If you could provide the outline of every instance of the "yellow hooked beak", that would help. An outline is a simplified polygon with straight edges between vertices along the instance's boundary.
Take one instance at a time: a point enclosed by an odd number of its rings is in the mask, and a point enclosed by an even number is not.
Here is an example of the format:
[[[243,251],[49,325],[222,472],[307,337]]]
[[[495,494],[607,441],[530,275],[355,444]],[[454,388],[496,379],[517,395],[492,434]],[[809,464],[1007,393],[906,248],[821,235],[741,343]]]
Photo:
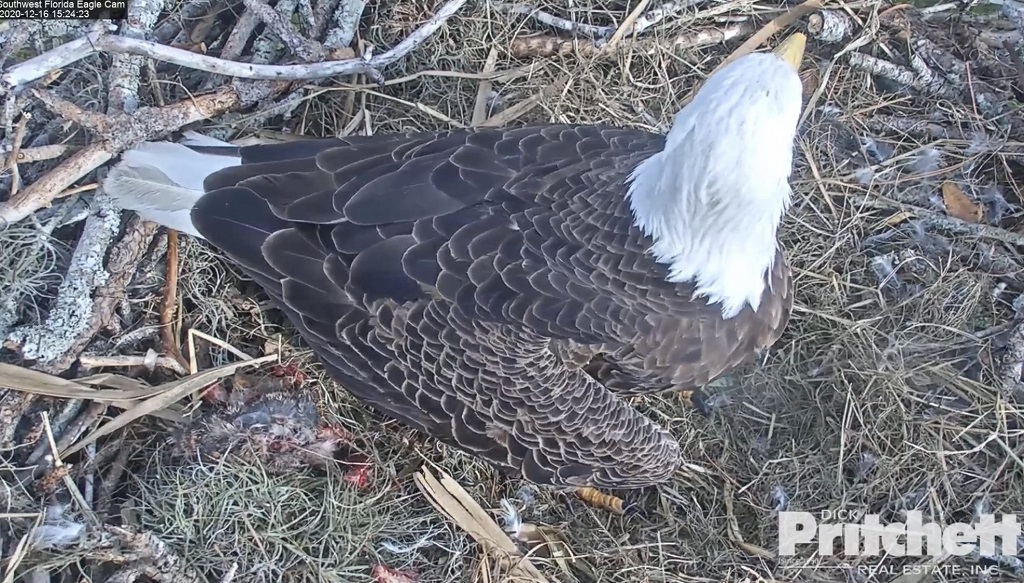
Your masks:
[[[774,49],[774,53],[792,66],[794,70],[799,71],[805,51],[806,41],[806,36],[801,33],[794,33]]]

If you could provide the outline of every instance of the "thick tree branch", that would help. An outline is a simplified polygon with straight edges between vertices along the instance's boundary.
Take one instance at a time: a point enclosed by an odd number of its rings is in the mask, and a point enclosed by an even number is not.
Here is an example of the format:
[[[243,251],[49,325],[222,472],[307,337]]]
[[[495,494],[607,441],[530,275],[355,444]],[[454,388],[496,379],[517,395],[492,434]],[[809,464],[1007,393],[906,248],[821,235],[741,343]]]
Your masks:
[[[11,339],[22,339],[21,351],[27,358],[40,360],[39,366],[53,372],[64,371],[100,329],[110,324],[116,299],[123,296],[127,280],[119,271],[134,271],[134,263],[129,266],[119,265],[115,262],[133,242],[128,234],[115,247],[110,264],[105,265],[108,248],[115,239],[121,227],[120,209],[101,191],[93,200],[94,210],[86,220],[86,227],[78,242],[67,276],[49,316],[41,325],[16,330]],[[86,112],[69,103],[62,102],[42,92],[36,92],[43,102],[68,117],[78,116],[85,123],[107,130],[108,135],[118,135],[120,128],[103,127],[111,118],[126,117],[138,107],[138,95],[143,58],[130,55],[114,55],[108,77],[109,91],[106,116]],[[121,25],[120,34],[135,38],[143,38],[152,30],[163,7],[163,0],[133,0]],[[103,160],[111,149],[95,150],[95,160]],[[25,191],[31,196],[33,187],[38,194],[38,181]],[[143,252],[150,242],[148,238],[140,242]],[[8,204],[16,202],[18,195],[13,195]],[[50,191],[51,199],[60,191]]]
[[[669,46],[679,49],[695,49],[727,42],[750,33],[754,30],[753,23],[741,22],[718,27],[710,28],[684,33],[674,39],[657,39],[649,38],[632,42],[625,42],[614,45],[587,39],[569,39],[552,36],[531,36],[515,38],[510,45],[509,52],[514,58],[539,58],[571,54],[584,58],[596,57],[603,55],[614,55],[618,52],[652,50],[656,48]]]
[[[10,68],[0,79],[0,86],[9,89],[17,89],[54,71],[96,53],[128,54],[139,55],[198,70],[245,79],[280,80],[311,80],[359,73],[378,78],[378,70],[399,60],[423,43],[453,15],[461,9],[468,0],[448,0],[430,20],[389,51],[368,59],[361,58],[305,64],[283,65],[260,65],[230,61],[133,38],[127,38],[101,33],[93,33]]]
[[[263,98],[259,95],[240,95],[239,87],[225,87],[216,91],[160,108],[146,107],[138,109],[133,115],[121,114],[108,117],[83,110],[44,91],[33,90],[33,94],[49,109],[98,133],[105,139],[79,151],[51,172],[0,205],[0,224],[18,222],[38,210],[49,205],[76,181],[125,150],[146,141],[160,138],[186,125],[213,117]],[[278,84],[273,87],[273,92],[280,93],[287,85]]]
[[[323,47],[318,43],[305,38],[293,27],[288,17],[294,10],[297,4],[297,0],[286,3],[287,9],[285,10],[279,5],[277,11],[263,0],[243,0],[248,10],[257,16],[280,38],[290,51],[304,61],[311,62],[318,62],[326,58],[326,53]]]

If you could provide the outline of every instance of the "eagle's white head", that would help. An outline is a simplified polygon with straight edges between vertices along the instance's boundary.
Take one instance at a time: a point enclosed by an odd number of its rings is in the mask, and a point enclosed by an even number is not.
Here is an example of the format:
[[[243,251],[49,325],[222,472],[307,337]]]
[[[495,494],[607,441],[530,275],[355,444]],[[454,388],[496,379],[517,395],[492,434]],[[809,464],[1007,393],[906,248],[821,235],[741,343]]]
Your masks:
[[[747,305],[757,310],[777,251],[776,233],[791,199],[790,179],[794,141],[802,104],[802,85],[798,74],[806,40],[802,34],[794,34],[772,53],[755,53],[741,57],[711,75],[689,104],[679,112],[666,138],[665,149],[637,166],[630,178],[629,197],[636,224],[655,241],[650,251],[658,261],[670,266],[669,281],[696,283],[696,294],[721,305],[723,317],[733,317]]]

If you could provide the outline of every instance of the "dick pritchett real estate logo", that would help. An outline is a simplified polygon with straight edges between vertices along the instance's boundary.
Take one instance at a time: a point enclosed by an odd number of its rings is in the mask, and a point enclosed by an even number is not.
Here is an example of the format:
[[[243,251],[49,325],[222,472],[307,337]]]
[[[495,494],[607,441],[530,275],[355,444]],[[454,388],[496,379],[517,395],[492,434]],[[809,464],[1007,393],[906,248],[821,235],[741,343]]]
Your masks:
[[[838,510],[821,512],[817,516],[809,512],[791,511],[779,512],[778,547],[780,556],[795,556],[802,545],[816,545],[818,556],[844,556],[937,557],[945,555],[964,556],[977,553],[983,556],[1016,555],[1022,528],[1014,514],[980,514],[975,524],[955,523],[944,526],[934,522],[924,523],[922,511],[907,511],[906,521],[882,523],[878,514],[860,514]],[[839,546],[843,552],[836,552]]]

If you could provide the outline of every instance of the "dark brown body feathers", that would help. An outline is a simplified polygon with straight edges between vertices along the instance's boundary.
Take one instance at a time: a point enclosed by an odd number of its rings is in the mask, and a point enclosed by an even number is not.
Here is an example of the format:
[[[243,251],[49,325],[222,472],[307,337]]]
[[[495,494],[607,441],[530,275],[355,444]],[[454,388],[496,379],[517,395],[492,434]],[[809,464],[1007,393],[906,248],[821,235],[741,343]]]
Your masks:
[[[564,125],[302,141],[241,148],[242,165],[219,171],[206,180],[207,195],[193,209],[193,222],[201,234],[243,267],[276,301],[335,378],[359,399],[400,421],[498,465],[513,468],[531,481],[559,486],[638,487],[666,480],[678,463],[679,445],[667,432],[627,405],[621,397],[704,385],[775,341],[787,322],[792,302],[790,273],[780,253],[760,308],[723,321],[719,308],[691,298],[693,287],[667,282],[667,270],[646,253],[652,242],[633,224],[623,181],[638,163],[663,148],[663,136],[630,129]]]

